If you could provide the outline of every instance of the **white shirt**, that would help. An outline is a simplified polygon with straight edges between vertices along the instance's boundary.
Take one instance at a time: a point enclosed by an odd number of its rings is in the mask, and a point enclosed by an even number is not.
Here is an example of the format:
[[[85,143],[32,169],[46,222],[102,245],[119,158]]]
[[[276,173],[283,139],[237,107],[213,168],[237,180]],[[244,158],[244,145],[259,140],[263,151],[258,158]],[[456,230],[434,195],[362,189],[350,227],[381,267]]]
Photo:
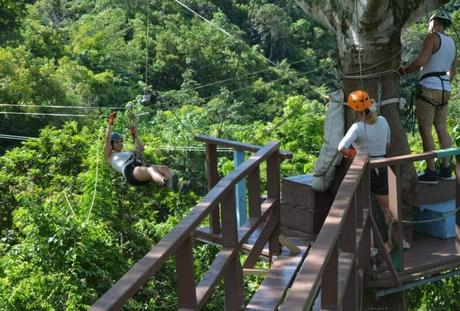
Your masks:
[[[112,154],[111,165],[115,170],[123,174],[124,169],[127,165],[131,164],[134,160],[134,153],[131,151],[127,151],[123,152],[115,152]]]
[[[451,37],[443,33],[436,32],[439,36],[440,40],[440,46],[438,50],[434,53],[431,56],[427,63],[421,69],[421,75],[433,72],[449,72],[450,70],[456,54],[456,49],[454,41]],[[440,77],[443,79],[442,83],[439,77],[429,77],[425,78],[420,81],[420,85],[425,88],[439,90],[443,90],[443,83],[444,85],[444,90],[451,91],[451,86],[448,74]]]
[[[338,149],[339,151],[344,148],[348,149],[352,145],[359,152],[368,152],[370,158],[383,158],[386,153],[386,148],[390,141],[390,128],[385,118],[381,116],[378,116],[377,121],[373,124],[366,124],[361,121],[354,123],[349,129],[338,145]]]

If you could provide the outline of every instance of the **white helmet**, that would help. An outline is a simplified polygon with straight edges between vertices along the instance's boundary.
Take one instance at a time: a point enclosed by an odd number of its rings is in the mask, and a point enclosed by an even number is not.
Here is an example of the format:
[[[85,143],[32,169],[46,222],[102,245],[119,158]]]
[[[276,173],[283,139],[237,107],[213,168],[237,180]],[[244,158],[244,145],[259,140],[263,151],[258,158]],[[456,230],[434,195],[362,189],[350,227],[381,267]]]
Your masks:
[[[444,23],[445,27],[449,27],[451,25],[452,21],[450,16],[447,11],[446,11],[443,9],[439,9],[430,17],[429,22],[430,22],[435,19],[439,19],[440,20]]]

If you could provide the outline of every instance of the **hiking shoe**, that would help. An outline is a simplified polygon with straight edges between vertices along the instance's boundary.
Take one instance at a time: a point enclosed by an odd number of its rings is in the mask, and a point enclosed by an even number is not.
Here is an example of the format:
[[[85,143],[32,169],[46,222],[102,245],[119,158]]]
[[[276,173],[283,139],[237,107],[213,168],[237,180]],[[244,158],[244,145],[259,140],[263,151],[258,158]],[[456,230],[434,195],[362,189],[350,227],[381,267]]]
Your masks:
[[[428,167],[425,171],[425,173],[419,176],[418,179],[418,183],[431,184],[438,184],[439,182],[439,178],[436,171],[429,170]]]
[[[442,165],[441,164],[440,169],[439,177],[444,180],[450,180],[454,178],[452,174],[452,170],[450,166],[446,167]]]

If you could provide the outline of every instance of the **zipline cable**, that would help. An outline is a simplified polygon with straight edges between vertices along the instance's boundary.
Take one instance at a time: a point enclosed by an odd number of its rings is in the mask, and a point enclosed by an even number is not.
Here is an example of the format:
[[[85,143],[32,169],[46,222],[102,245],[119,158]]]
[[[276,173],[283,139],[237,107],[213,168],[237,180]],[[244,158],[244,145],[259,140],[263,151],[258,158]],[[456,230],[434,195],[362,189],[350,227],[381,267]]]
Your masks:
[[[25,115],[44,116],[48,116],[67,117],[99,117],[99,115],[87,114],[69,114],[49,113],[45,113],[25,112],[12,112],[0,111],[0,114],[9,115]]]
[[[211,25],[223,33],[231,38],[236,41],[242,41],[245,45],[246,47],[246,43],[244,40],[237,38],[218,25],[209,20],[191,8],[180,1],[178,0],[173,0],[183,7],[194,14],[195,15]],[[276,67],[277,65],[276,63],[272,61],[262,54],[247,47],[249,50],[253,52],[258,54],[258,55],[263,57],[263,59],[270,63],[272,65]]]
[[[63,109],[86,109],[91,110],[95,109],[95,110],[99,109],[120,110],[124,110],[127,108],[119,107],[102,107],[82,106],[73,106],[53,105],[45,105],[25,104],[0,104],[0,107],[21,107],[42,108]]]

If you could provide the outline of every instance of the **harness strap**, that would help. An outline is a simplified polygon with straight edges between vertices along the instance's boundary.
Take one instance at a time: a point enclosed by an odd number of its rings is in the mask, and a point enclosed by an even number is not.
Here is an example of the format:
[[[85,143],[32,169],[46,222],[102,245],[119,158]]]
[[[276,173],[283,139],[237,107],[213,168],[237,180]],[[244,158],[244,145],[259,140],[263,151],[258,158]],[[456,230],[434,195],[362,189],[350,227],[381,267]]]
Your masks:
[[[444,81],[449,81],[449,79],[445,79],[441,77],[447,75],[447,72],[431,72],[426,74],[423,74],[419,81],[421,81],[426,78],[431,77],[437,77],[440,79],[442,87],[442,94],[441,103],[437,103],[435,102],[431,99],[421,94],[421,88],[419,88],[416,97],[434,106],[436,110],[442,110],[444,106],[448,104],[448,103],[445,99],[445,94]]]
[[[444,79],[441,77],[447,75],[447,72],[429,72],[431,73],[427,73],[423,75],[422,75],[419,81],[420,81],[426,78],[431,77],[437,77],[441,79],[441,80],[448,81],[447,79]]]

